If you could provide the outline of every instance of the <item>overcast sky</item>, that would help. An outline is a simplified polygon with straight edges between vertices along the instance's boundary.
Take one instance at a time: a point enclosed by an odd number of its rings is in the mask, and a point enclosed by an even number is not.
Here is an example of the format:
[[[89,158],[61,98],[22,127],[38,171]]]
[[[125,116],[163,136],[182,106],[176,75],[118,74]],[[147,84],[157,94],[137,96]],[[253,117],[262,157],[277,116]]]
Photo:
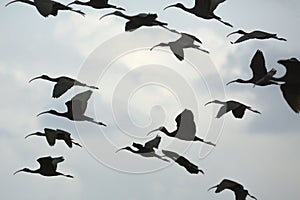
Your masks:
[[[268,70],[273,67],[278,70],[277,78],[284,74],[284,68],[276,61],[293,57],[300,59],[300,48],[298,38],[300,30],[296,25],[300,18],[300,1],[291,0],[287,3],[278,0],[252,1],[228,0],[217,8],[215,13],[232,24],[234,28],[228,27],[217,21],[199,19],[176,8],[163,11],[163,7],[178,2],[170,0],[140,1],[142,0],[121,1],[114,0],[110,3],[126,8],[128,14],[156,12],[160,21],[167,22],[169,27],[196,35],[203,42],[202,47],[210,51],[210,55],[191,49],[185,51],[186,60],[182,62],[178,61],[168,48],[158,48],[150,52],[149,48],[161,42],[176,40],[178,36],[158,27],[142,28],[130,33],[124,33],[125,20],[119,17],[111,16],[99,21],[101,16],[114,10],[107,9],[98,11],[87,7],[73,6],[86,12],[86,18],[72,12],[62,11],[55,17],[43,18],[34,7],[20,3],[4,7],[8,1],[2,1],[0,8],[0,53],[1,111],[0,123],[1,187],[2,199],[71,199],[75,200],[90,199],[147,199],[218,199],[229,200],[234,199],[232,192],[217,193],[207,192],[208,188],[227,178],[241,182],[257,199],[300,199],[300,195],[298,191],[300,162],[298,152],[300,152],[299,115],[293,112],[283,98],[279,87],[273,86],[252,88],[251,84],[233,84],[225,86],[227,82],[237,78],[247,79],[251,77],[250,62],[257,49],[263,50]],[[185,107],[192,110],[195,116],[198,136],[217,143],[215,148],[198,143],[182,142],[162,136],[161,148],[176,151],[188,158],[206,173],[192,176],[175,163],[167,164],[154,158],[143,158],[125,151],[115,154],[116,149],[129,145],[134,141],[143,143],[155,137],[156,133],[148,137],[146,133],[164,124],[170,131],[176,129],[175,118]],[[86,114],[106,123],[108,127],[102,127],[86,122],[75,123],[69,120],[49,115],[35,117],[39,112],[49,109],[64,111],[65,107],[64,103],[77,93],[87,90],[79,87],[74,88],[58,99],[51,99],[53,83],[41,80],[28,83],[29,79],[42,74],[55,77],[64,75],[72,77],[89,84],[99,86],[99,91],[94,91]],[[33,169],[38,168],[37,157],[48,156],[65,156],[65,161],[58,165],[58,170],[67,174],[71,174],[76,178],[55,177],[51,178],[22,173],[12,176],[13,172],[24,167]],[[246,111],[244,118],[239,121],[230,114],[226,114],[222,119],[215,119],[219,106],[203,106],[212,99],[226,100],[233,99],[244,103],[260,111],[261,115]],[[58,141],[55,147],[49,147],[45,138],[33,137],[25,140],[24,135],[42,130],[47,127],[63,129],[72,133],[72,137],[83,145],[83,149],[76,146],[69,150],[62,142]],[[235,45],[230,44],[237,36],[225,37],[229,33],[239,29],[247,31],[262,30],[275,33],[289,41],[285,42],[270,39],[263,41],[254,40]],[[189,0],[184,3],[189,7],[193,7],[193,1]],[[67,5],[70,1],[60,0]]]

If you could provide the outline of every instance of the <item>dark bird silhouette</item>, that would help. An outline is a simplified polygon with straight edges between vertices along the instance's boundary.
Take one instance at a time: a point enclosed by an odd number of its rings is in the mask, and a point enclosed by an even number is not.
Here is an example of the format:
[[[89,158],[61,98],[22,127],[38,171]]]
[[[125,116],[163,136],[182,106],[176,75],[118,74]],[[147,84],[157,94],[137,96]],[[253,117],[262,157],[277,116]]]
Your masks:
[[[199,169],[198,166],[197,166],[189,161],[189,160],[182,156],[172,151],[164,150],[162,150],[162,153],[166,156],[173,160],[179,165],[185,168],[189,173],[194,174],[198,174],[199,172],[203,174],[204,174],[203,170]]]
[[[249,196],[252,198],[257,200],[257,198],[249,194],[248,190],[244,189],[243,185],[240,184],[234,181],[226,179],[225,179],[221,181],[221,183],[208,189],[208,191],[214,188],[216,188],[215,193],[219,193],[226,189],[233,191],[235,195],[235,200],[246,200],[246,197]]]
[[[170,137],[174,137],[182,140],[189,141],[198,141],[211,145],[215,146],[215,144],[211,142],[204,141],[204,140],[196,136],[195,137],[196,131],[196,127],[193,114],[191,110],[186,109],[183,111],[175,118],[177,129],[172,132],[170,132],[163,126],[149,132],[148,135],[156,131],[160,131],[164,133],[168,136]]]
[[[42,157],[36,160],[39,162],[40,166],[40,168],[35,170],[27,169],[29,168],[24,168],[15,172],[14,175],[17,173],[22,172],[32,173],[36,173],[40,174],[44,176],[64,176],[69,178],[73,178],[73,176],[64,174],[61,173],[56,171],[57,169],[57,164],[65,160],[64,159],[62,156],[53,158],[49,156],[47,157]]]
[[[295,58],[291,58],[289,59],[283,60],[279,60],[278,63],[283,65],[286,69],[286,72],[282,77],[278,78],[273,77],[273,81],[285,82],[279,86],[282,92],[284,98],[290,107],[294,112],[299,113],[300,111],[300,65],[300,61]]]
[[[93,89],[99,89],[99,88],[94,86],[90,86],[84,83],[82,83],[72,78],[67,77],[63,76],[55,78],[52,78],[47,75],[41,75],[30,80],[29,83],[34,80],[38,79],[42,79],[47,80],[52,82],[56,82],[56,83],[53,90],[52,95],[53,98],[58,98],[61,96],[68,90],[74,86],[78,86],[87,87]]]
[[[226,0],[195,0],[195,2],[194,7],[190,8],[185,7],[183,4],[179,3],[173,5],[167,6],[164,10],[171,7],[176,7],[181,9],[189,13],[201,18],[206,19],[215,19],[228,26],[233,27],[230,23],[224,21],[218,16],[214,14],[214,11],[220,3],[224,2]]]
[[[11,4],[16,2],[20,2],[25,3],[30,5],[35,6],[38,11],[42,16],[47,17],[50,15],[57,16],[59,10],[67,10],[75,12],[81,14],[83,17],[86,14],[79,10],[75,10],[72,8],[68,6],[62,4],[58,2],[50,0],[32,0],[34,1],[26,0],[15,0],[6,4],[5,6],[7,6]]]
[[[199,45],[193,44],[196,42],[197,42],[201,44],[203,43],[196,37],[187,33],[177,32],[179,31],[169,29],[170,31],[181,35],[181,37],[175,41],[170,42],[166,43],[161,43],[154,46],[149,50],[153,50],[156,47],[161,46],[163,47],[168,46],[176,57],[181,61],[184,59],[184,48],[192,48],[200,50],[206,53],[210,53],[207,50],[201,49]]]
[[[211,103],[222,104],[224,105],[219,109],[219,110],[217,114],[216,118],[220,118],[221,117],[228,112],[232,111],[232,115],[233,114],[235,118],[237,118],[241,119],[244,115],[246,109],[256,113],[261,114],[259,111],[255,110],[254,110],[249,106],[243,104],[239,102],[231,100],[224,102],[218,100],[214,100],[205,104],[205,106]]]
[[[78,143],[74,142],[72,138],[71,139],[71,134],[63,130],[58,129],[54,130],[54,129],[45,128],[44,131],[45,133],[40,132],[36,132],[28,135],[24,138],[26,139],[26,138],[34,135],[38,136],[42,136],[46,137],[46,139],[48,143],[50,146],[54,146],[57,139],[58,140],[63,140],[71,149],[73,144],[78,146],[81,147],[83,147]]]
[[[161,140],[161,138],[160,136],[156,136],[155,138],[147,142],[143,145],[138,143],[133,143],[132,146],[133,147],[137,149],[137,150],[134,149],[129,146],[122,148],[116,151],[116,153],[122,150],[126,150],[136,154],[138,154],[144,157],[155,157],[159,159],[164,161],[169,162],[169,160],[165,159],[164,156],[161,156],[157,154],[156,153],[154,149],[154,148],[158,149],[159,144]]]
[[[121,17],[122,17],[128,20],[125,25],[125,31],[133,31],[143,26],[160,26],[164,28],[168,25],[167,23],[156,20],[158,16],[157,15],[157,14],[146,13],[142,13],[135,15],[132,16],[126,15],[119,11],[117,11],[110,13],[106,14],[100,18],[100,20],[105,17],[111,15],[115,15]]]
[[[72,4],[83,5],[83,6],[87,6],[97,9],[111,8],[119,10],[121,10],[125,11],[125,9],[121,7],[117,7],[117,6],[109,4],[108,1],[109,0],[92,0],[85,2],[80,1],[76,0],[76,1],[69,3],[68,6]]]
[[[100,125],[107,126],[104,123],[95,121],[94,119],[85,115],[84,114],[86,110],[87,106],[87,102],[89,99],[92,93],[91,89],[76,95],[70,100],[65,103],[65,104],[67,107],[67,112],[62,113],[56,112],[58,111],[52,110],[46,111],[39,114],[37,116],[48,113],[51,114],[67,118],[70,120],[75,121],[87,121]]]
[[[255,85],[264,86],[275,84],[276,86],[278,83],[271,80],[273,76],[274,74],[275,76],[276,71],[275,69],[271,69],[268,73],[267,71],[264,56],[262,51],[258,50],[257,50],[252,59],[250,65],[250,67],[252,71],[252,78],[248,79],[249,80],[238,79],[231,81],[225,85],[228,85],[235,82],[240,83],[251,83]]]
[[[251,39],[269,39],[271,38],[283,41],[288,41],[284,38],[279,38],[277,35],[277,34],[268,33],[263,31],[257,31],[259,30],[253,31],[248,33],[242,30],[238,30],[238,31],[233,32],[227,35],[227,37],[228,37],[233,34],[241,34],[243,35],[234,42],[231,42],[231,44],[235,44]]]

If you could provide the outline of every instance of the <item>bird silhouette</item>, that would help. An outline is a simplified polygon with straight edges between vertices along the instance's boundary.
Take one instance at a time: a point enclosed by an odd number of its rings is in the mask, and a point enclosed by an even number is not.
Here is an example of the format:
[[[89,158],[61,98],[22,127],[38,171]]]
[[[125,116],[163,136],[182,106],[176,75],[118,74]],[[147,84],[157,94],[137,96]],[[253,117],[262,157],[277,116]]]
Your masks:
[[[27,169],[29,168],[24,168],[15,172],[14,175],[20,172],[35,173],[42,174],[40,175],[47,176],[64,176],[69,178],[73,178],[73,176],[64,174],[61,173],[56,171],[57,169],[57,164],[64,161],[64,159],[62,156],[53,158],[50,156],[46,157],[42,157],[36,160],[40,164],[40,168],[35,170]]]
[[[279,60],[278,63],[283,65],[286,69],[286,72],[282,77],[278,78],[273,77],[272,80],[281,82],[285,82],[279,86],[282,92],[284,98],[290,107],[295,113],[299,113],[300,111],[300,78],[299,80],[300,74],[300,61],[295,58],[289,58],[291,59]]]
[[[224,21],[218,16],[214,14],[214,11],[220,3],[225,2],[225,0],[195,0],[195,2],[194,7],[190,8],[185,7],[183,4],[179,3],[173,4],[175,5],[170,5],[164,8],[164,10],[171,7],[176,7],[181,9],[189,13],[201,18],[206,19],[215,19],[224,24],[228,26],[233,27],[230,23]]]
[[[87,106],[87,102],[89,99],[92,93],[91,89],[76,95],[70,100],[65,103],[65,104],[67,107],[67,112],[61,113],[58,112],[54,110],[51,110],[42,112],[36,116],[39,116],[43,114],[50,114],[59,116],[67,118],[70,120],[75,121],[87,121],[100,125],[107,126],[104,123],[95,121],[94,119],[85,115],[84,114],[86,110]]]
[[[238,79],[231,81],[225,85],[228,85],[235,82],[240,83],[251,83],[255,85],[263,86],[272,85],[272,84],[277,85],[278,83],[272,80],[273,75],[275,75],[276,71],[275,69],[271,69],[268,73],[267,71],[264,56],[262,51],[258,50],[257,50],[252,59],[250,65],[250,67],[252,71],[252,78],[248,79],[249,80]]]
[[[243,104],[239,102],[231,100],[224,102],[218,100],[214,100],[205,104],[205,106],[211,103],[222,104],[224,105],[219,109],[219,110],[217,114],[216,118],[220,118],[221,117],[228,112],[232,111],[232,115],[233,114],[235,118],[237,118],[241,119],[244,115],[246,109],[256,113],[261,114],[259,111],[255,110],[254,110],[249,106]]]
[[[195,137],[196,131],[196,126],[194,120],[194,116],[191,110],[185,109],[175,118],[177,129],[172,132],[170,132],[163,126],[160,127],[148,133],[148,135],[156,131],[160,131],[166,134],[167,136],[172,137],[179,138],[177,139],[188,141],[199,141],[210,145],[215,146],[215,144],[211,142],[205,141],[202,139],[196,136]]]
[[[119,11],[117,11],[110,13],[106,14],[100,18],[100,20],[105,17],[111,15],[115,15],[121,17],[122,17],[128,20],[125,25],[125,31],[133,31],[143,26],[160,26],[164,28],[168,25],[167,23],[156,20],[158,16],[157,15],[157,14],[146,13],[142,13],[135,15],[132,16],[126,15]]]
[[[153,50],[156,47],[161,46],[163,47],[168,46],[176,57],[181,61],[184,59],[184,48],[192,48],[200,50],[206,53],[210,53],[207,50],[201,49],[199,45],[194,44],[194,42],[197,42],[201,44],[203,43],[196,37],[187,33],[177,32],[179,31],[169,29],[170,31],[181,35],[181,37],[175,41],[167,42],[169,43],[161,43],[154,46],[149,50]]]
[[[28,135],[25,137],[25,139],[29,137],[34,135],[38,136],[42,136],[46,137],[46,139],[48,143],[50,146],[54,146],[57,139],[58,140],[63,140],[71,149],[73,144],[78,146],[81,147],[83,147],[78,143],[74,142],[72,138],[71,139],[71,134],[63,130],[58,129],[54,130],[54,129],[45,128],[44,131],[44,133],[40,132],[36,132]]]
[[[162,153],[166,156],[173,160],[179,165],[185,168],[189,173],[194,174],[198,174],[199,172],[203,174],[204,174],[204,171],[198,168],[198,166],[197,166],[189,161],[189,160],[184,157],[180,155],[175,152],[167,150],[162,150]]]
[[[72,78],[71,78],[64,76],[59,77],[55,78],[52,78],[47,75],[41,75],[30,80],[29,83],[33,81],[33,80],[40,79],[47,80],[52,82],[56,82],[53,89],[52,96],[54,98],[58,98],[61,96],[71,88],[74,86],[78,86],[87,87],[93,89],[99,89],[99,88],[94,86],[90,86],[84,83],[82,83]]]
[[[154,149],[154,148],[158,149],[159,144],[161,140],[161,138],[160,136],[156,136],[155,138],[147,142],[143,145],[138,143],[133,143],[132,146],[133,147],[137,149],[137,150],[134,149],[129,146],[127,146],[123,148],[117,150],[116,153],[122,150],[126,150],[136,154],[140,155],[144,157],[155,157],[159,159],[164,161],[169,162],[169,160],[165,159],[164,156],[161,156],[157,154],[156,153]]]
[[[117,6],[109,4],[108,1],[109,0],[92,0],[85,2],[80,1],[76,0],[76,1],[69,3],[68,6],[72,4],[83,5],[83,6],[87,6],[97,9],[111,8],[119,10],[121,10],[125,11],[125,9],[121,7],[117,7]]]
[[[214,188],[216,188],[215,193],[219,193],[226,189],[233,191],[235,195],[235,200],[246,200],[246,197],[249,196],[252,198],[257,200],[257,198],[249,194],[248,190],[244,189],[243,185],[234,181],[226,179],[225,179],[221,181],[221,183],[208,189],[208,191]]]
[[[30,5],[35,6],[38,11],[43,17],[47,17],[50,15],[57,16],[59,10],[67,10],[75,12],[81,14],[83,17],[86,14],[79,10],[75,10],[72,8],[68,6],[62,4],[58,2],[50,0],[32,0],[34,1],[26,0],[15,0],[6,4],[5,6],[7,6],[11,4],[16,2],[20,2],[25,3]]]
[[[248,33],[242,30],[238,30],[238,31],[233,32],[227,35],[227,37],[228,37],[233,34],[242,34],[242,36],[238,38],[235,42],[231,42],[231,44],[235,44],[251,39],[261,39],[261,40],[265,39],[269,39],[271,38],[283,41],[288,41],[284,38],[279,38],[277,35],[277,34],[268,33],[263,31],[258,31],[260,30],[253,31]]]

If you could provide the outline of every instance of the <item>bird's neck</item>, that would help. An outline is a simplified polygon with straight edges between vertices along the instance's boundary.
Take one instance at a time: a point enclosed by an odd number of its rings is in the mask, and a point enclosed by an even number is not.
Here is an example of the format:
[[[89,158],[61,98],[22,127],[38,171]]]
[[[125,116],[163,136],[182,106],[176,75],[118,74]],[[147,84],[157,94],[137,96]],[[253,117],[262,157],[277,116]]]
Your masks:
[[[75,1],[74,4],[81,5],[89,6],[89,2]]]

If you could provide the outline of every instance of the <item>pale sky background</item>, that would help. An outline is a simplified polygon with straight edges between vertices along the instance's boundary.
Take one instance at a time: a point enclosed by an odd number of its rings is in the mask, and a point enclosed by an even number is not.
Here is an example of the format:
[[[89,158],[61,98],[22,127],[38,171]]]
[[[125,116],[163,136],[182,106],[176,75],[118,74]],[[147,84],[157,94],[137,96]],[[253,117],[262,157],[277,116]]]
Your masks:
[[[252,88],[252,85],[233,84],[225,87],[225,83],[237,78],[247,79],[252,75],[249,66],[252,57],[258,48],[263,51],[268,69],[276,68],[278,77],[284,74],[284,68],[276,61],[293,57],[300,59],[300,48],[298,38],[300,30],[296,25],[300,19],[300,1],[291,0],[287,3],[279,0],[251,1],[229,0],[218,7],[215,13],[235,26],[232,29],[216,21],[199,19],[176,8],[163,11],[163,7],[178,2],[169,0],[143,1],[139,0],[123,1],[114,0],[110,3],[126,8],[128,14],[155,12],[159,15],[158,19],[168,23],[169,27],[198,36],[203,42],[202,47],[210,51],[209,56],[197,50],[185,50],[187,62],[180,62],[170,53],[168,48],[159,48],[152,52],[147,49],[158,43],[175,40],[177,36],[157,27],[139,29],[132,33],[124,33],[125,19],[111,16],[99,21],[101,16],[113,10],[97,10],[87,7],[73,6],[86,12],[86,18],[71,12],[60,12],[57,17],[43,18],[34,7],[19,3],[4,7],[8,1],[2,1],[0,8],[0,50],[1,114],[0,120],[1,192],[2,199],[59,199],[88,200],[105,199],[173,199],[218,199],[229,200],[234,199],[233,193],[228,191],[218,194],[206,190],[226,177],[244,184],[251,194],[260,199],[280,200],[285,199],[295,200],[300,199],[298,190],[300,179],[299,140],[299,115],[293,112],[283,98],[279,87],[273,86]],[[129,145],[134,141],[143,143],[156,135],[146,137],[146,133],[164,124],[170,130],[175,129],[174,118],[186,107],[194,112],[198,130],[196,135],[218,143],[214,149],[198,143],[192,144],[163,137],[161,147],[179,152],[203,169],[205,175],[191,175],[175,163],[169,166],[153,158],[144,159],[128,152],[115,153],[116,149]],[[108,124],[107,129],[87,122],[75,123],[69,120],[49,115],[35,117],[39,112],[52,108],[64,112],[64,103],[77,93],[86,90],[78,87],[69,91],[59,99],[51,99],[53,83],[40,80],[28,84],[29,79],[42,74],[47,74],[54,77],[63,75],[78,78],[83,82],[98,85],[100,90],[94,92],[86,114]],[[59,177],[46,177],[22,173],[12,176],[13,172],[24,167],[34,169],[38,168],[37,157],[48,156],[65,156],[65,161],[57,166],[60,172],[74,175],[74,179]],[[203,106],[213,98],[238,100],[262,112],[262,116],[248,111],[242,120],[234,119],[231,114],[225,115],[223,119],[215,120],[218,106]],[[32,132],[41,131],[46,127],[63,129],[72,133],[72,137],[85,147],[68,149],[62,142],[58,141],[55,147],[49,147],[45,138],[33,137],[25,140],[24,136]],[[240,29],[251,31],[257,29],[275,33],[289,41],[266,40],[262,41],[254,40],[236,45],[230,44],[237,36],[226,38],[227,33]],[[187,0],[186,6],[193,6],[193,0]],[[71,1],[61,0],[66,4]]]

